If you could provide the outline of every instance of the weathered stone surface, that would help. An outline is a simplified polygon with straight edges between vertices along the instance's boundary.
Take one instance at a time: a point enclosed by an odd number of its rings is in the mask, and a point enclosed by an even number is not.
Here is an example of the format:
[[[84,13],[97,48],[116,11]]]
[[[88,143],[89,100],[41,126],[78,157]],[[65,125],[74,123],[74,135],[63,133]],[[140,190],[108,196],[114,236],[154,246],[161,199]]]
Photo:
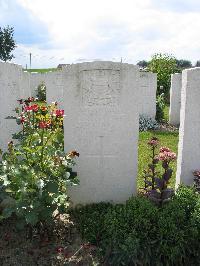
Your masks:
[[[15,120],[8,119],[4,119],[9,116],[15,115],[14,108],[16,107],[17,103],[17,98],[18,100],[20,96],[21,78],[22,68],[19,66],[14,64],[6,63],[1,63],[0,61],[0,148],[4,150],[7,149],[7,143],[10,141],[12,137],[12,133],[14,133],[17,131],[18,127],[16,124]]]
[[[182,79],[182,75],[181,73],[171,74],[171,81],[170,96],[170,100],[169,119],[169,123],[173,125],[179,125],[180,123],[180,117],[181,101],[181,97]]]
[[[177,185],[182,182],[190,186],[193,182],[193,176],[192,172],[197,169],[200,169],[200,114],[200,68],[194,68],[192,69],[184,70],[182,73],[182,81],[181,102],[180,123],[179,136],[178,159],[177,165],[176,184]]]
[[[58,71],[52,72],[46,74],[45,84],[47,88],[47,102],[51,103],[52,102],[56,102],[56,100],[59,104],[60,108],[63,108],[64,105],[63,100],[63,91],[64,89],[68,90],[67,89],[65,82],[65,78],[66,74],[64,68],[62,71]]]
[[[157,80],[157,74],[149,72],[141,71],[139,77],[140,75],[139,83],[140,81],[139,90],[139,105],[140,105],[139,109],[139,113],[144,115],[155,119],[156,111],[156,100]]]
[[[104,201],[123,202],[136,192],[137,158],[138,122],[139,104],[137,104],[139,80],[139,72],[138,68],[132,65],[107,62],[95,62],[72,65],[68,69],[66,75],[66,86],[67,90],[64,90],[64,108],[66,113],[65,122],[65,150],[77,149],[80,154],[77,167],[78,174],[80,178],[80,186],[73,187],[70,192],[74,204],[81,203],[97,202]]]

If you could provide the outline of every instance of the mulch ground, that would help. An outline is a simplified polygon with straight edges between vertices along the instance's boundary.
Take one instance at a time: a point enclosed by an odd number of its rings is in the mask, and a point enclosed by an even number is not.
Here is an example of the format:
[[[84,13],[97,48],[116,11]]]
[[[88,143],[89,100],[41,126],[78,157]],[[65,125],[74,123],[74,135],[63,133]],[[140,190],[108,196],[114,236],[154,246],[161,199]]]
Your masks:
[[[178,126],[174,126],[166,122],[162,122],[164,123],[160,123],[158,130],[158,131],[171,132],[178,132],[179,131],[179,127]]]
[[[86,266],[93,265],[100,265],[95,259],[95,247],[94,247],[82,242],[73,223],[68,218],[63,216],[62,219],[57,219],[56,224],[51,228],[49,228],[50,233],[43,233],[42,235],[36,232],[33,233],[32,239],[27,237],[27,230],[20,231],[16,229],[15,223],[15,219],[13,218],[0,223],[0,266],[28,266],[37,265],[41,266],[82,265]]]

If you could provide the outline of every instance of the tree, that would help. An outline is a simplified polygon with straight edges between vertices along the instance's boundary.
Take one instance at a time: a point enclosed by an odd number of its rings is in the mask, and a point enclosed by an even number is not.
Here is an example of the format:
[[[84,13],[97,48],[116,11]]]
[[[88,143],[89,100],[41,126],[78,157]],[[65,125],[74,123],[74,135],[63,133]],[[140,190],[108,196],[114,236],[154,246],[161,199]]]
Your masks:
[[[151,61],[150,61],[148,66],[148,70],[154,72],[152,73],[157,73],[157,95],[159,95],[162,93],[164,93],[165,99],[167,102],[169,99],[169,94],[171,79],[171,74],[175,73],[177,70],[176,58],[174,56],[166,54],[162,54],[161,53],[153,55]],[[162,87],[162,92],[161,90]]]
[[[148,66],[148,62],[144,60],[142,60],[138,62],[137,65],[143,68],[147,67]]]
[[[191,61],[183,59],[177,60],[179,59],[176,60],[177,66],[181,71],[184,69],[188,68],[192,68],[192,64]]]
[[[15,57],[14,56],[12,53],[13,50],[15,49],[16,45],[14,38],[13,39],[14,33],[14,28],[9,26],[2,28],[0,26],[0,59],[5,62],[10,60]]]

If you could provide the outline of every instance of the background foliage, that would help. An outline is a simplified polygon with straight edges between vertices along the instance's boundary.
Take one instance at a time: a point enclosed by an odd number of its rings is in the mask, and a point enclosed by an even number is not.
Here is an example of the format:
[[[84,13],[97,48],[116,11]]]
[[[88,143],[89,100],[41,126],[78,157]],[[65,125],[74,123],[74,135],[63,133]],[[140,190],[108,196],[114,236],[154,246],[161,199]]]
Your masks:
[[[14,38],[14,28],[9,26],[2,28],[0,26],[0,58],[1,60],[7,62],[5,61],[10,61],[15,56],[12,53],[13,50],[15,49],[16,45]]]
[[[159,95],[164,92],[165,98],[168,102],[169,98],[169,92],[170,88],[171,74],[175,73],[177,70],[177,66],[175,57],[172,56],[167,54],[154,54],[152,58],[148,65],[148,69],[154,73],[157,73],[157,95]],[[160,86],[163,86],[163,89],[161,90]]]

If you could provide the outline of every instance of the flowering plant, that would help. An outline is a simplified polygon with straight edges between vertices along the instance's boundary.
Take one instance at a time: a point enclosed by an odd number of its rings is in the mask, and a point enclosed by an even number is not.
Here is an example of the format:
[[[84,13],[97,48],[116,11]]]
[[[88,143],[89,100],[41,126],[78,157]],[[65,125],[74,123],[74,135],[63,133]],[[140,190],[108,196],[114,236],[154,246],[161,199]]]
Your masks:
[[[67,154],[64,151],[63,128],[63,121],[64,111],[58,109],[57,103],[48,105],[44,102],[42,103],[36,102],[34,98],[28,98],[27,100],[19,99],[19,107],[16,108],[16,121],[21,126],[21,130],[17,133],[13,135],[13,141],[9,142],[8,147],[8,151],[2,154],[2,160],[0,163],[0,189],[8,196],[15,200],[15,204],[4,209],[2,213],[2,218],[8,218],[13,212],[17,215],[21,224],[29,224],[33,226],[39,223],[45,223],[52,220],[55,213],[59,214],[65,212],[69,204],[69,198],[67,192],[67,186],[78,184],[77,174],[72,171],[72,167],[75,163],[74,158],[80,154],[76,151],[72,151]]]
[[[173,171],[170,167],[170,163],[175,160],[176,160],[176,154],[173,152],[167,147],[161,147],[158,154],[157,155],[156,151],[158,148],[159,144],[159,140],[155,137],[153,137],[148,143],[148,144],[151,148],[152,151],[151,162],[152,163],[148,164],[148,169],[144,171],[144,181],[145,185],[144,189],[148,197],[155,202],[160,205],[169,200],[172,195],[174,194],[174,190],[172,188],[168,188],[169,181],[172,176]],[[162,175],[161,173],[157,171],[157,166],[159,162],[161,162],[163,170],[163,171]]]
[[[200,170],[196,170],[193,172],[194,178],[194,185],[195,189],[199,192],[197,193],[200,193]]]

